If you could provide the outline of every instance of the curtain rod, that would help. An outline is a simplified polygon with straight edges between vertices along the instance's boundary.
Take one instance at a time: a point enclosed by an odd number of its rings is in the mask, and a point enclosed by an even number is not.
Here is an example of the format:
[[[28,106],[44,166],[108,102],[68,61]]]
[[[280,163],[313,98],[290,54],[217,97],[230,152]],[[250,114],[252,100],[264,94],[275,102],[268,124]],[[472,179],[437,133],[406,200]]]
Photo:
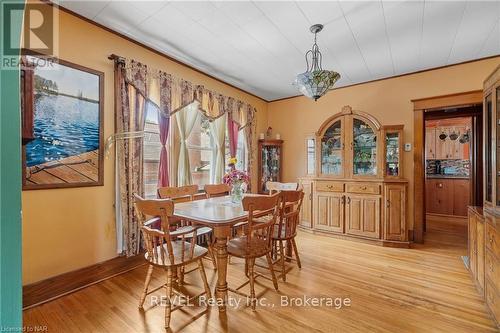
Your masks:
[[[112,60],[119,63],[125,63],[125,58],[121,56],[119,56],[115,54],[111,54],[111,55],[107,57],[109,58],[107,59]]]

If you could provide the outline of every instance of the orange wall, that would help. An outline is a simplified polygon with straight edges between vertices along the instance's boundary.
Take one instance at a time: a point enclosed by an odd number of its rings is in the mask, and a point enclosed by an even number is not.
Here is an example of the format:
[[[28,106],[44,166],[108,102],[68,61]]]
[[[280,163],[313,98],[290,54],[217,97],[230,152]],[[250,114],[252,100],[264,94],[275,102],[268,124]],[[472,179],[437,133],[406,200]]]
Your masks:
[[[104,160],[104,187],[23,191],[23,284],[29,284],[43,279],[110,259],[116,256],[114,208],[114,163],[113,154]],[[113,63],[106,58],[112,53],[136,59],[153,67],[162,69],[175,75],[252,104],[257,110],[257,133],[263,132],[267,127],[267,103],[158,55],[102,29],[66,13],[60,11],[60,58],[81,65],[101,71],[105,73],[104,111],[104,139],[114,133],[114,108]]]
[[[404,124],[404,142],[412,143],[413,149],[413,108],[412,99],[423,98],[482,89],[483,80],[500,64],[500,57],[400,77],[333,90],[316,102],[304,97],[300,97],[268,103],[268,122],[274,133],[280,133],[284,142],[284,162],[283,173],[284,181],[296,181],[297,177],[305,176],[305,135],[314,133],[324,121],[330,116],[341,111],[342,106],[349,105],[354,109],[368,112],[377,118],[383,125]],[[410,180],[409,189],[409,211],[410,227],[413,227],[413,152],[404,152],[404,176]]]

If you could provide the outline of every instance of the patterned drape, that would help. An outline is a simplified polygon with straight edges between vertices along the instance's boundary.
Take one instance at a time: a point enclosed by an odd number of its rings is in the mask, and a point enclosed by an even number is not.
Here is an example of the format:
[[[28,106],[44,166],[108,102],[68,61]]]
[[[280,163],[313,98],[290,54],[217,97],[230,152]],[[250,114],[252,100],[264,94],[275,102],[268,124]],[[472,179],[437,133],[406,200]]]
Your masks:
[[[171,75],[160,71],[159,74],[160,98],[160,111],[158,115],[159,128],[159,132],[161,146],[158,175],[158,187],[164,187],[169,186],[169,175],[168,152],[166,145],[168,137],[170,125],[170,116],[172,100],[172,80]]]
[[[138,254],[140,245],[139,223],[134,211],[133,202],[134,193],[143,196],[144,191],[143,184],[143,140],[141,135],[122,136],[122,139],[117,141],[116,150],[116,215],[118,244],[119,250],[129,256]],[[130,133],[135,134],[144,130],[145,120],[145,106],[147,91],[146,79],[147,67],[142,64],[132,61],[129,70],[125,70],[123,63],[117,61],[115,74],[116,84],[116,132],[121,133]]]

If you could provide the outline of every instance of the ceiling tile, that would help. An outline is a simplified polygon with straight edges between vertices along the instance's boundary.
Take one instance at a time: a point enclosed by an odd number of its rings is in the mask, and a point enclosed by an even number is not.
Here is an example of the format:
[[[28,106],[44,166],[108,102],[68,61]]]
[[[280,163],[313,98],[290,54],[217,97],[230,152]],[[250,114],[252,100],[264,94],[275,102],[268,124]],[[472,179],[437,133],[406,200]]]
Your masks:
[[[107,6],[103,8],[101,12],[94,18],[97,22],[122,32],[131,30],[135,26],[148,17],[148,14],[130,4],[126,2],[110,2]]]
[[[446,65],[455,39],[465,10],[466,1],[435,2],[425,2],[422,39],[419,64],[421,68],[428,68]]]
[[[419,57],[420,43],[422,32],[424,2],[410,1],[396,1],[394,2],[384,2],[383,7],[384,13],[394,66],[396,73],[407,73],[419,70]]]
[[[69,0],[63,1],[57,1],[60,5],[88,18],[94,18],[102,9],[108,5],[110,1],[67,1]]]
[[[341,6],[344,12],[345,17],[365,61],[369,71],[374,78],[390,76],[394,74],[394,69],[392,61],[390,46],[387,38],[383,8],[380,2],[361,3],[355,2],[342,2]],[[371,29],[365,29],[368,25]]]
[[[448,64],[453,63],[462,62],[474,57],[488,38],[490,33],[500,18],[500,2],[483,1],[477,2],[467,2],[464,16],[459,28],[448,60]],[[497,34],[497,40],[500,41],[500,34]]]

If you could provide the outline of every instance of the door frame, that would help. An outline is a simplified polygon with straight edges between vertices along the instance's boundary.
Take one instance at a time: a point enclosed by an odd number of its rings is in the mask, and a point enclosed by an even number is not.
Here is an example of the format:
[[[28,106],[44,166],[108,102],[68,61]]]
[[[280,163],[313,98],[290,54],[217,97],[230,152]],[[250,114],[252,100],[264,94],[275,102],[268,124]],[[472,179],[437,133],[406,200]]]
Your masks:
[[[465,92],[410,100],[414,107],[414,149],[413,157],[414,161],[414,174],[413,178],[414,190],[414,218],[413,241],[417,243],[423,243],[424,224],[425,216],[425,118],[424,113],[439,109],[453,107],[462,107],[482,103],[483,95],[482,90],[476,90]]]
[[[0,266],[0,327],[7,330],[18,331],[22,328],[22,241],[21,218],[21,143],[20,98],[20,71],[18,67],[0,69],[0,148],[1,152],[0,159],[0,241],[0,251],[1,255]],[[11,45],[20,45],[20,37],[23,18],[13,14],[8,28],[12,38]],[[24,0],[13,0],[17,10],[24,10],[25,4]],[[0,45],[1,53],[0,58],[3,58],[3,47]],[[3,16],[4,6],[0,10]],[[15,56],[20,60],[19,54]]]

